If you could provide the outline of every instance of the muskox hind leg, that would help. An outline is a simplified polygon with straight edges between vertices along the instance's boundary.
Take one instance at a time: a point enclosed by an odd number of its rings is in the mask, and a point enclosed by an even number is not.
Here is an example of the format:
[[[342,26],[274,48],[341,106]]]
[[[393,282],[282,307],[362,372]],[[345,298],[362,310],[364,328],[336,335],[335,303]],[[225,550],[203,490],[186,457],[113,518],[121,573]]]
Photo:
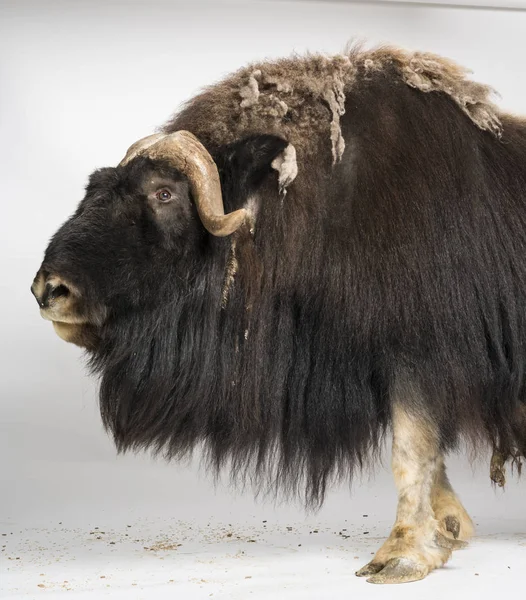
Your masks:
[[[526,458],[526,404],[522,404],[517,407],[516,417],[513,426],[515,441],[515,448],[510,448],[503,450],[498,447],[494,447],[490,465],[490,477],[493,483],[502,488],[506,485],[506,462],[511,461],[512,469],[515,468],[520,477],[522,469],[522,458]]]
[[[395,524],[389,537],[376,554],[372,561],[355,574],[368,577],[369,583],[404,583],[422,579],[432,570],[443,565],[449,558],[453,549],[463,547],[465,543],[446,534],[434,511],[433,501],[440,486],[441,493],[447,488],[445,480],[440,474],[440,470],[443,466],[439,446],[439,437],[435,427],[428,421],[409,411],[401,404],[396,404],[393,409],[393,444],[392,465],[395,481],[398,491],[398,506]],[[458,518],[459,512],[454,515]]]

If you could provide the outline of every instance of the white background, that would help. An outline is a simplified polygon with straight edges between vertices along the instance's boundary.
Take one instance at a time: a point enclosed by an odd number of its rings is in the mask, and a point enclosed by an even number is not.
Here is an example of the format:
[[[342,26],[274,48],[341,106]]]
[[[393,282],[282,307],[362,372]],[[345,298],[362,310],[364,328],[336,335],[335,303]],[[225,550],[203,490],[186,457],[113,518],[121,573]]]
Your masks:
[[[479,526],[480,536],[469,549],[456,554],[449,565],[421,583],[388,589],[369,586],[352,575],[375,551],[392,524],[396,499],[388,470],[380,468],[373,481],[356,482],[352,496],[345,488],[333,491],[320,514],[306,516],[298,505],[279,506],[220,485],[217,489],[195,465],[164,465],[144,456],[116,457],[113,445],[102,430],[97,412],[96,383],[86,376],[80,351],[56,338],[49,323],[42,321],[29,289],[49,237],[80,200],[89,173],[97,167],[116,164],[132,141],[153,131],[185,100],[200,88],[251,60],[308,50],[339,52],[352,37],[442,53],[473,69],[477,79],[491,84],[502,93],[501,106],[526,113],[525,53],[526,12],[379,3],[249,1],[239,2],[36,2],[2,0],[0,7],[0,150],[2,217],[0,228],[2,343],[1,377],[0,566],[2,598],[78,597],[145,598],[336,598],[377,596],[419,598],[424,594],[487,598],[524,586],[526,561],[525,481],[511,480],[505,495],[489,487],[487,456],[472,468],[465,457],[451,457],[453,482]],[[162,542],[179,547],[162,550]]]
[[[526,0],[381,0],[378,2],[369,2],[369,4],[384,2],[383,3],[407,4],[409,3],[425,5],[445,5],[451,7],[480,7],[494,9],[521,9],[526,7]],[[368,3],[367,1],[359,0],[339,0],[343,2],[352,2],[364,4]]]

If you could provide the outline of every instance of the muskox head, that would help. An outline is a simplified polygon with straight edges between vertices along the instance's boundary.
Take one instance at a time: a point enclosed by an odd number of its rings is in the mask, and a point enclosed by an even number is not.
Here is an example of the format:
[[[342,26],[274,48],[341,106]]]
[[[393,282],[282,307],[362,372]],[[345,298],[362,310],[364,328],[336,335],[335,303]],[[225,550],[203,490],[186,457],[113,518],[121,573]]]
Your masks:
[[[267,135],[253,136],[215,150],[213,158],[195,136],[188,132],[181,131],[170,134],[156,134],[143,139],[132,145],[117,168],[103,168],[92,173],[84,198],[71,218],[64,223],[51,240],[31,289],[38,303],[43,318],[51,321],[57,334],[64,339],[91,350],[109,341],[104,337],[107,325],[170,302],[178,289],[182,289],[214,258],[211,240],[231,235],[242,227],[253,228],[254,213],[247,206],[248,199],[272,172],[271,163],[288,145],[283,139]]]

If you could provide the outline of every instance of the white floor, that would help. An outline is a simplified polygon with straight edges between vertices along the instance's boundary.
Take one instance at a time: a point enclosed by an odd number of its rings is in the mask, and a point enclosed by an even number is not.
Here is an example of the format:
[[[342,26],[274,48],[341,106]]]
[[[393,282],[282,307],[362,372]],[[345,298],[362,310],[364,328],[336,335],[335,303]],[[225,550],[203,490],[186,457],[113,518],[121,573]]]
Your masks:
[[[97,527],[72,529],[58,523],[54,527],[2,533],[2,551],[8,565],[2,580],[3,598],[61,598],[65,596],[84,598],[146,599],[180,598],[187,600],[211,598],[254,599],[309,599],[386,596],[386,588],[369,585],[352,574],[367,561],[387,531],[389,525],[364,517],[360,523],[348,524],[340,531],[322,522],[314,528],[304,523],[291,523],[287,526],[262,523],[249,525],[212,523],[200,526],[178,521],[137,521],[118,528]],[[482,531],[500,530],[479,536],[469,549],[457,552],[447,567],[435,572],[423,582],[389,587],[388,598],[419,598],[432,592],[433,597],[449,595],[487,598],[523,589],[526,582],[526,533],[517,533],[518,523],[512,521],[505,523],[482,523]]]
[[[156,463],[144,457],[125,457],[98,463],[48,463],[27,460],[23,470],[13,470],[4,487],[10,504],[2,507],[0,526],[1,565],[0,596],[3,600],[73,598],[143,600],[257,599],[312,600],[379,597],[392,599],[455,598],[495,599],[497,595],[521,597],[526,584],[526,522],[524,515],[526,480],[510,480],[506,494],[492,489],[482,467],[474,476],[463,460],[453,460],[452,478],[477,524],[478,534],[468,549],[456,552],[449,564],[421,582],[399,586],[373,586],[354,576],[354,572],[368,561],[389,531],[395,508],[395,496],[389,472],[380,470],[375,480],[356,485],[352,495],[345,489],[331,493],[321,513],[306,515],[296,506],[253,501],[250,493],[238,494],[213,486],[193,469]]]

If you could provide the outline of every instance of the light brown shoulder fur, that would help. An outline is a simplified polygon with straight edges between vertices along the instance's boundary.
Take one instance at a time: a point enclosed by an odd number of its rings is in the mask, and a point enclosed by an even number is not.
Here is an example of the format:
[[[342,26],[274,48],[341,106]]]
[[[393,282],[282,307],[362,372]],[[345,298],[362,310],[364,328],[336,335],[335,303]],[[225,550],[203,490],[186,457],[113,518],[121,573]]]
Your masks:
[[[346,95],[361,77],[370,77],[372,73],[394,68],[406,84],[425,93],[447,93],[478,127],[500,136],[501,128],[498,109],[490,100],[493,90],[488,86],[471,81],[467,76],[468,71],[450,60],[430,53],[413,52],[387,47],[366,50],[356,47],[344,54],[331,56],[314,55],[298,56],[246,66],[217,84],[211,86],[195,97],[164,127],[164,132],[187,128],[212,148],[254,133],[276,134],[286,139],[295,147],[298,154],[298,162],[307,161],[319,153],[320,141],[326,138],[328,155],[335,163],[342,157],[345,145],[339,122],[345,111]]]

